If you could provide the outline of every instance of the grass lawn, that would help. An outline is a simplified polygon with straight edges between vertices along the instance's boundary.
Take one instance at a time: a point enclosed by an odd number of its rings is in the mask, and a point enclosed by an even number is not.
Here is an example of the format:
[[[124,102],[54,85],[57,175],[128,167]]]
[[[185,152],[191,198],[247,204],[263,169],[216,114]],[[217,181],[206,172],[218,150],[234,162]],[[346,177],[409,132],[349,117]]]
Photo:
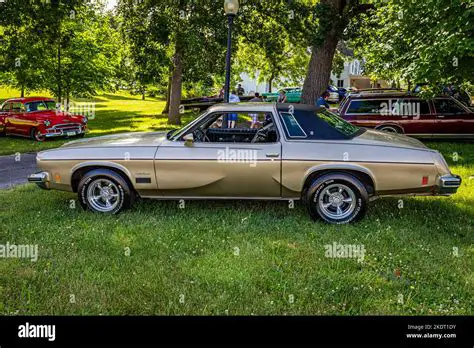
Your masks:
[[[116,94],[103,93],[94,98],[95,106],[95,117],[89,121],[89,127],[90,131],[86,137],[92,137],[109,134],[124,132],[155,131],[168,129],[172,129],[167,123],[166,115],[160,115],[166,103],[163,99],[147,97],[145,101],[142,101],[140,96],[132,96],[124,91]],[[62,138],[58,139],[49,139],[40,143],[28,138],[9,136],[7,137],[0,137],[0,155],[7,155],[15,153],[35,152],[52,148],[58,147],[71,140]],[[19,95],[18,91],[6,89],[0,89],[0,101],[9,98],[15,97]],[[182,117],[183,122],[188,122],[195,114],[187,112]],[[84,99],[76,99],[72,102],[79,104],[92,101]],[[48,96],[48,93],[36,93],[32,95]]]
[[[131,314],[216,315],[331,314],[472,315],[474,291],[474,181],[468,178],[474,174],[474,144],[429,143],[443,152],[455,173],[461,174],[464,181],[458,193],[452,197],[388,198],[373,202],[367,217],[356,225],[334,226],[312,222],[300,203],[291,210],[286,202],[187,202],[183,210],[176,201],[141,201],[133,209],[118,216],[101,216],[79,209],[75,194],[42,191],[31,184],[0,192],[0,244],[39,244],[39,256],[36,263],[26,259],[0,259],[0,315],[94,315]],[[325,257],[325,245],[334,243],[363,244],[365,249],[364,260]],[[144,115],[136,123],[138,130],[147,121]],[[450,156],[455,152],[459,155],[455,163]],[[137,102],[136,108],[147,103]]]

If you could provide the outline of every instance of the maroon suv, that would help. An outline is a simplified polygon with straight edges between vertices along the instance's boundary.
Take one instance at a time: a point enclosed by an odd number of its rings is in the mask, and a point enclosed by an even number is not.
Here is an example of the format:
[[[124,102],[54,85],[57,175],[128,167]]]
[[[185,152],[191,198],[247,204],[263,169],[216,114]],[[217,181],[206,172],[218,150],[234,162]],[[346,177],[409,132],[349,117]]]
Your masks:
[[[404,92],[382,91],[373,90],[349,94],[342,102],[338,110],[339,115],[346,120],[355,125],[384,131],[400,133],[415,137],[432,138],[474,138],[474,112],[452,97],[443,96],[428,100],[420,99],[417,95]]]

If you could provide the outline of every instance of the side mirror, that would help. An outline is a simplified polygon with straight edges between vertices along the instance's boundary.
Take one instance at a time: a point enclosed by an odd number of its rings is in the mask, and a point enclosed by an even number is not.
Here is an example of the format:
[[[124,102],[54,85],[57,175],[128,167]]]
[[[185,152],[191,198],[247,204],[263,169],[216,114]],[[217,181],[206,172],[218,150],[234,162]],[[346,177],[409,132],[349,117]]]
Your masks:
[[[193,146],[194,141],[194,137],[192,133],[188,133],[190,134],[186,134],[183,138],[184,142],[185,141],[184,145],[189,147]]]

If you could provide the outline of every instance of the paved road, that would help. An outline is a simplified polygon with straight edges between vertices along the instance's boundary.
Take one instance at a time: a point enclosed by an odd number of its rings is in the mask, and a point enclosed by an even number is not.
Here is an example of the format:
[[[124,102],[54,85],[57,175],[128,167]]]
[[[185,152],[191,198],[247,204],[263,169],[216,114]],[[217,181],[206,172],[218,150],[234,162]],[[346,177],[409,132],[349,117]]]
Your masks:
[[[17,185],[23,184],[27,182],[27,176],[32,173],[38,171],[36,164],[36,153],[28,153],[24,154],[18,154],[18,156],[13,155],[5,156],[0,156],[0,189],[7,189]]]

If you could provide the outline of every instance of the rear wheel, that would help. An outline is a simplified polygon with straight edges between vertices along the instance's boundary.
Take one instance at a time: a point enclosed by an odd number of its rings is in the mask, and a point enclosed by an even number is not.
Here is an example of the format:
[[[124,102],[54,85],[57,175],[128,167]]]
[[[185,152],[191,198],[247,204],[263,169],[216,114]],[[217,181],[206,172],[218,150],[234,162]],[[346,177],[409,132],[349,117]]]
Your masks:
[[[350,175],[341,173],[335,173],[325,175],[316,179],[311,186],[306,192],[306,201],[308,210],[311,217],[315,220],[322,220],[329,223],[338,224],[343,224],[358,221],[365,215],[369,202],[369,198],[367,190],[363,184],[356,178]]]
[[[82,207],[98,213],[115,214],[120,212],[130,207],[133,203],[135,199],[135,193],[133,189],[121,175],[113,171],[105,169],[98,169],[87,172],[78,185],[78,196]]]
[[[30,132],[30,134],[31,138],[39,142],[41,142],[45,140],[45,135],[40,132],[37,128],[32,128]]]
[[[389,133],[394,133],[399,134],[403,133],[401,129],[398,127],[394,126],[390,126],[386,125],[388,126],[382,126],[379,128],[377,128],[377,130]]]

